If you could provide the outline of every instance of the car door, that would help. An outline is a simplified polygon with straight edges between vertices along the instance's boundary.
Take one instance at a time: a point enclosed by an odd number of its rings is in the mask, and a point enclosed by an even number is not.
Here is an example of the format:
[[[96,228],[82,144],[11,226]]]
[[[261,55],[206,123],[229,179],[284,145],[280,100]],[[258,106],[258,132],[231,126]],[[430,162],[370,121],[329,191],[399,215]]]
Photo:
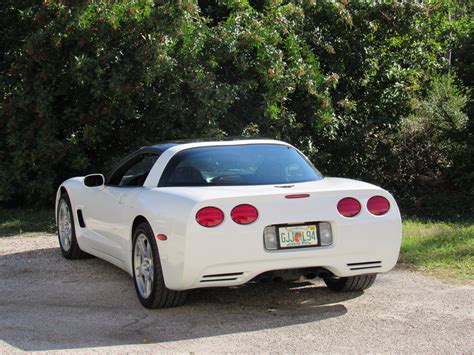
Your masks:
[[[86,211],[88,228],[93,232],[101,236],[100,251],[110,256],[123,261],[128,257],[126,252],[129,241],[130,226],[124,219],[124,213],[126,209],[132,208],[136,197],[143,188],[143,184],[148,174],[158,158],[158,154],[154,153],[145,152],[135,155],[121,164],[107,177],[105,186],[101,190],[97,191],[95,196],[85,208]]]

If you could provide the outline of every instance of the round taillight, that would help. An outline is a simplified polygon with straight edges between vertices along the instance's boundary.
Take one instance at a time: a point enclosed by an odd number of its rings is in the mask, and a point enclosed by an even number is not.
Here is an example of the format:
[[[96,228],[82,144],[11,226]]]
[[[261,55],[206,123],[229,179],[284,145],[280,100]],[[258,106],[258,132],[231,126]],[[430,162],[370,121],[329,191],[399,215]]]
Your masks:
[[[231,217],[233,221],[239,224],[243,224],[244,225],[252,223],[258,218],[258,211],[254,206],[247,204],[242,204],[233,208],[231,212]]]
[[[381,196],[373,196],[368,200],[367,204],[367,208],[370,213],[374,215],[382,215],[388,212],[390,208],[390,204],[388,200],[385,198]]]
[[[359,214],[359,213],[361,209],[361,205],[358,200],[354,199],[356,198],[347,197],[340,200],[337,205],[337,208],[340,214],[346,217],[353,217]]]
[[[204,207],[199,210],[196,214],[196,221],[201,225],[205,227],[213,227],[217,226],[223,222],[224,218],[224,213],[219,208],[213,207]]]

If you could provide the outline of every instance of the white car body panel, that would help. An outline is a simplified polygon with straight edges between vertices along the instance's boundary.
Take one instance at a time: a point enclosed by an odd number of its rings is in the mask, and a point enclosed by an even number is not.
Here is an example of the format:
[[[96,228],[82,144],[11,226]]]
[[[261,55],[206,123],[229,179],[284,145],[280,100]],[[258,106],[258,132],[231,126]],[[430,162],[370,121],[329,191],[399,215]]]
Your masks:
[[[155,235],[164,234],[169,238],[165,241],[157,240],[165,283],[170,290],[183,290],[204,287],[231,286],[240,285],[267,271],[311,267],[323,267],[339,277],[370,273],[388,272],[397,262],[401,240],[401,218],[396,202],[390,193],[374,185],[354,180],[328,177],[318,181],[291,184],[292,188],[281,188],[274,185],[240,186],[172,187],[157,187],[161,175],[169,160],[177,153],[185,149],[218,145],[263,144],[288,144],[270,140],[245,140],[225,142],[206,142],[176,145],[164,151],[151,170],[142,187],[85,187],[82,176],[67,180],[58,188],[57,203],[62,189],[66,190],[71,200],[78,244],[82,250],[110,262],[132,274],[132,227],[136,217],[144,218],[149,222]],[[306,222],[330,222],[333,234],[332,246],[268,251],[263,247],[263,231],[266,226],[278,224],[297,224]],[[215,227],[209,228],[199,225],[195,219],[196,211],[205,206],[214,206],[221,209],[225,216],[223,223]],[[253,224],[239,225],[230,218],[231,209],[240,204],[251,204],[259,210],[259,217]],[[363,209],[356,217],[347,218],[339,214],[336,207],[339,200],[345,197],[353,197],[360,201]],[[377,195],[382,196],[390,201],[390,210],[382,216],[369,214],[366,205],[369,198]],[[284,195],[301,193],[310,194],[309,198],[287,199]],[[77,213],[78,208],[82,210],[86,227],[80,228]],[[357,266],[349,265],[354,263],[364,263]],[[376,261],[381,263],[369,264]]]

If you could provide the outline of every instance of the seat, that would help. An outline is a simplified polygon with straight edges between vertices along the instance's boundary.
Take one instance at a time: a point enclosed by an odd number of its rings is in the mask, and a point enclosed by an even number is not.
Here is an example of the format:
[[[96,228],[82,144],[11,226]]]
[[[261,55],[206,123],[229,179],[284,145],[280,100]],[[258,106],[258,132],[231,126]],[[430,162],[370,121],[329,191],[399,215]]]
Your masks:
[[[185,166],[183,167],[179,167],[175,169],[169,180],[171,184],[178,185],[203,185],[207,183],[203,177],[201,173],[197,168],[190,166]]]

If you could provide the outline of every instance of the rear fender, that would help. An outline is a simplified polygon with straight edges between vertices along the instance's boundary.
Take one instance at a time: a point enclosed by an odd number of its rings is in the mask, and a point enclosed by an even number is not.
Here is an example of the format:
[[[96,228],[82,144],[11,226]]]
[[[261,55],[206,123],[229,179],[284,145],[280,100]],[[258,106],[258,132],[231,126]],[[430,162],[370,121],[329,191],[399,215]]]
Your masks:
[[[181,281],[183,274],[185,255],[185,247],[189,216],[194,207],[197,203],[191,199],[173,194],[168,192],[163,188],[148,188],[138,195],[133,214],[125,213],[126,217],[130,222],[129,267],[129,271],[132,275],[133,222],[139,216],[144,217],[151,226],[155,239],[158,234],[163,234],[167,236],[167,240],[164,241],[156,239],[163,273],[164,281],[167,288],[172,289],[176,289],[177,285],[174,281]]]

